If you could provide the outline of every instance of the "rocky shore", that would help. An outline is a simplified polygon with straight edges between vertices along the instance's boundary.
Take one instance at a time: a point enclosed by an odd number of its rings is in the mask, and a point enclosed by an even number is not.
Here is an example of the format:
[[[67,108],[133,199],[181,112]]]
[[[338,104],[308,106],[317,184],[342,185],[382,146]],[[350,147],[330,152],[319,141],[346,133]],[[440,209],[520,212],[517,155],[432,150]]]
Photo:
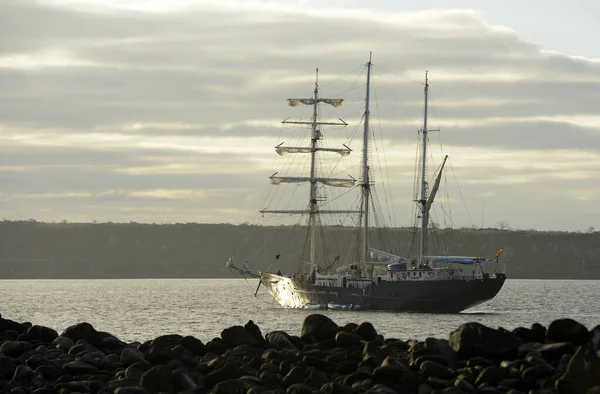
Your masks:
[[[310,394],[320,392],[331,394],[375,393],[380,394],[409,393],[423,394],[438,393],[521,393],[600,394],[600,325],[591,330],[571,319],[557,319],[547,327],[534,323],[530,328],[520,327],[511,331],[486,327],[478,323],[466,323],[451,332],[448,339],[428,338],[424,341],[383,338],[370,323],[338,325],[323,314],[312,314],[304,320],[300,337],[279,331],[264,334],[253,322],[224,329],[219,337],[205,343],[191,336],[165,335],[143,343],[125,343],[109,333],[98,331],[88,323],[79,323],[68,328],[60,335],[52,328],[0,318],[0,392],[15,394],[57,394],[80,393],[105,394],[211,393],[220,394]]]

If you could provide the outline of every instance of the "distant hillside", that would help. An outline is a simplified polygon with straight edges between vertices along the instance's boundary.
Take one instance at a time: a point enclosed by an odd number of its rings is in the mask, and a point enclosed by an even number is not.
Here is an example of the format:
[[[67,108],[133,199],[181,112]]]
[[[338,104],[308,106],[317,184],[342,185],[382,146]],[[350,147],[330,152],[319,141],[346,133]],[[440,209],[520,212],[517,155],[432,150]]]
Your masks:
[[[291,227],[267,227],[221,224],[175,224],[171,225],[98,223],[72,224],[67,223],[53,224],[30,221],[0,222],[0,278],[160,278],[176,277],[191,278],[235,276],[225,269],[225,261],[234,253],[243,261],[249,257],[254,263],[253,268],[267,269],[274,262],[273,269],[294,270],[300,259],[299,249],[305,237]],[[451,253],[490,256],[500,247],[504,247],[505,256],[510,258],[510,278],[600,279],[600,233],[575,233],[468,229],[464,230],[439,230],[441,235],[452,246]],[[400,244],[408,238],[409,229],[393,229],[393,236]],[[351,242],[350,231],[342,232],[335,236],[338,243],[345,245]],[[277,246],[264,250],[265,239]],[[279,260],[273,259],[276,253],[282,254]]]

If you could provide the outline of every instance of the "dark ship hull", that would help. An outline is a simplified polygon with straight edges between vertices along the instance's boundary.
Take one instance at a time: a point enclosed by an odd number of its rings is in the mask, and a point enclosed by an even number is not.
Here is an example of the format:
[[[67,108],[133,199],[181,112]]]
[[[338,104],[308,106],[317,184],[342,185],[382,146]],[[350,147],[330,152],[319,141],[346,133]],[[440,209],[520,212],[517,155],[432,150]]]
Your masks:
[[[485,302],[493,298],[501,289],[506,279],[505,275],[500,273],[493,276],[485,275],[480,279],[462,279],[415,281],[385,281],[375,284],[370,284],[362,289],[351,287],[321,286],[302,282],[286,277],[268,273],[261,273],[261,282],[282,306],[288,308],[314,308],[320,306],[325,307],[332,304],[340,309],[352,309],[401,312],[446,313],[457,313]]]

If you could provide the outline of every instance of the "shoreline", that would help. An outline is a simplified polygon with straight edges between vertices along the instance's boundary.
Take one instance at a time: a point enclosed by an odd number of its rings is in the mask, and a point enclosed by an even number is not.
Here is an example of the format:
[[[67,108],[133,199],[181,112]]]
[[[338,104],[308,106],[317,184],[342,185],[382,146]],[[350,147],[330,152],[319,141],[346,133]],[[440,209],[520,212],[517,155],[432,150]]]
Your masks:
[[[305,317],[299,336],[280,331],[264,332],[252,321],[223,329],[220,336],[204,343],[195,337],[175,334],[163,335],[147,341],[126,343],[109,333],[98,331],[88,323],[73,324],[60,334],[52,328],[0,318],[0,391],[20,394],[81,393],[102,394],[217,393],[261,394],[265,393],[310,394],[320,391],[332,394],[392,393],[546,393],[571,394],[600,393],[600,325],[590,329],[571,319],[556,319],[546,327],[534,322],[529,328],[519,327],[511,331],[490,328],[479,323],[466,323],[459,326],[446,338],[428,338],[423,341],[382,337],[371,323],[348,323],[341,327],[324,314],[312,314]]]

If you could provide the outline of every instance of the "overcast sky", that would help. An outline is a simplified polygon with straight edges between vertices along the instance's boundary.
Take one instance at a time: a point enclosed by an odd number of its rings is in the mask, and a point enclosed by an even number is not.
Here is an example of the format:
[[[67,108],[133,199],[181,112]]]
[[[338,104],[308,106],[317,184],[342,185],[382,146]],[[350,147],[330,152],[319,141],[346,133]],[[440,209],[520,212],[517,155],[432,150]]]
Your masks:
[[[0,217],[10,219],[140,222],[254,222],[263,203],[269,176],[289,164],[272,149],[277,144],[295,145],[292,138],[303,134],[279,124],[284,118],[308,119],[310,110],[287,107],[287,97],[309,97],[313,91],[315,67],[320,68],[321,95],[347,99],[341,109],[323,109],[323,117],[344,119],[351,125],[344,130],[327,130],[328,142],[334,148],[346,143],[358,154],[361,140],[356,131],[364,98],[364,65],[371,50],[374,64],[373,117],[379,152],[385,151],[389,172],[375,179],[376,187],[389,186],[394,225],[404,226],[410,223],[415,146],[422,112],[424,70],[431,71],[431,127],[442,130],[432,134],[432,145],[450,156],[447,178],[449,186],[454,225],[493,226],[502,220],[519,229],[585,230],[592,225],[600,229],[600,47],[593,41],[600,37],[600,5],[592,1],[451,1],[383,1],[336,0],[254,1],[5,0],[0,5]],[[358,176],[359,155],[339,160],[346,168],[335,176]],[[443,157],[433,150],[433,170]]]

